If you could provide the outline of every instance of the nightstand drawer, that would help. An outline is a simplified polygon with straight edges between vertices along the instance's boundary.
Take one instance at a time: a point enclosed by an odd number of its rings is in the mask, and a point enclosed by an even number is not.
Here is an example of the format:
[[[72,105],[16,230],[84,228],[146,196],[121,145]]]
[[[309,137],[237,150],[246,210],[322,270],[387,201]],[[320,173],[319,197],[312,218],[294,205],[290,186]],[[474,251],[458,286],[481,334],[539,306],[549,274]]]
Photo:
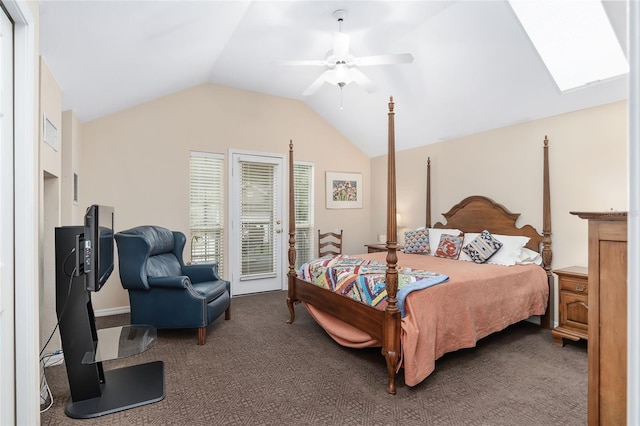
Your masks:
[[[558,282],[560,291],[569,291],[574,293],[588,295],[588,280],[585,276],[585,278],[570,277],[565,276],[563,277],[559,277]]]

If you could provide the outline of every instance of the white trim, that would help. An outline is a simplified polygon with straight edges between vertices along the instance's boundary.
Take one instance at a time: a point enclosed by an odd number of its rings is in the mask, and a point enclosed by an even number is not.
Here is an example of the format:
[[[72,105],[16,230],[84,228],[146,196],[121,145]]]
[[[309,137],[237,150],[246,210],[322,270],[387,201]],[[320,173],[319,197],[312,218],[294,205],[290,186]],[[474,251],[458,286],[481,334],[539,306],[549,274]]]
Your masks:
[[[3,8],[0,12],[0,72],[0,203],[3,207],[0,211],[0,266],[0,347],[12,350],[0,350],[0,424],[15,424],[15,354],[13,349],[15,344],[14,297],[15,277],[14,272],[14,189],[14,129],[13,110],[14,106],[13,91],[14,82],[13,45],[13,23]]]
[[[114,315],[125,314],[130,313],[130,306],[123,306],[121,307],[109,308],[98,310],[97,309],[94,313],[95,317],[101,317]]]
[[[640,304],[640,266],[636,260],[640,257],[640,127],[637,118],[640,113],[640,6],[637,1],[628,1],[628,58],[631,70],[629,77],[629,104],[628,111],[629,139],[628,143],[629,197],[628,232],[628,269],[627,342],[627,424],[632,425],[640,424],[640,407],[638,403],[640,399],[640,312],[638,308]]]
[[[15,392],[16,424],[38,425],[40,421],[39,410],[40,394],[39,377],[39,352],[38,267],[38,244],[36,207],[38,203],[37,139],[34,132],[37,123],[35,98],[36,76],[35,51],[35,21],[25,0],[8,0],[3,3],[14,22],[15,92],[15,187],[21,189],[15,192],[15,235],[20,235],[15,240],[15,277],[19,277],[19,285],[15,285],[15,315],[16,388]]]

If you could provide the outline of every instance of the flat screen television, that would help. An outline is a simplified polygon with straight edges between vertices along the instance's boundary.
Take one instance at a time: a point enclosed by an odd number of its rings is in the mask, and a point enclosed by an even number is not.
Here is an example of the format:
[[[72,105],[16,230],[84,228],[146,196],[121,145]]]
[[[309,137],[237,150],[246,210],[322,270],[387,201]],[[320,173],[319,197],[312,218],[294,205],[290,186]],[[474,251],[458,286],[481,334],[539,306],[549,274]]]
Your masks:
[[[99,291],[106,282],[114,268],[114,211],[113,207],[98,205],[92,205],[87,210],[85,216],[85,231],[82,245],[85,280],[87,291]]]

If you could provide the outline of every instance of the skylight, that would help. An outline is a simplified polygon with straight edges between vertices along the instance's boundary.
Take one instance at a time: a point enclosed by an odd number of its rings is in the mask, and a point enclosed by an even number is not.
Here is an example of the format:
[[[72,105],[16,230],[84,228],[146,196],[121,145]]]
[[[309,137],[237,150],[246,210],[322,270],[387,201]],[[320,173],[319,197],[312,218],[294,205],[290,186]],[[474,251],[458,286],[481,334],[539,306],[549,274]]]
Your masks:
[[[629,66],[600,0],[509,0],[510,4],[560,90],[565,91],[608,80],[629,73]]]

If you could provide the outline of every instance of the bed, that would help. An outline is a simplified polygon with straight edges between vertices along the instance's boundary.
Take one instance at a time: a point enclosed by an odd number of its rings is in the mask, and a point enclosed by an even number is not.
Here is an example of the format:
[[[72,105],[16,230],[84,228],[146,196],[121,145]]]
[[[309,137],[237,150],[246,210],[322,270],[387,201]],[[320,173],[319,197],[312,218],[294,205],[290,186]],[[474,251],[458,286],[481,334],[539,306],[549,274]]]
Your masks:
[[[527,249],[540,253],[540,264],[505,266],[399,252],[397,241],[387,240],[386,252],[351,256],[367,265],[374,264],[378,270],[382,264],[384,301],[374,306],[322,287],[301,275],[296,269],[294,198],[291,188],[289,194],[288,307],[290,315],[288,323],[295,322],[295,304],[303,303],[317,322],[340,344],[353,347],[379,346],[386,362],[388,379],[387,392],[396,394],[396,376],[400,368],[404,368],[405,385],[412,386],[422,382],[434,369],[436,360],[446,353],[474,346],[478,340],[509,325],[539,314],[541,327],[550,328],[550,307],[548,302],[553,281],[551,271],[551,230],[548,161],[548,140],[545,135],[543,150],[543,230],[541,234],[531,225],[515,226],[519,215],[486,197],[477,195],[467,197],[443,214],[447,222],[431,225],[430,161],[427,162],[426,229],[434,233],[433,229],[448,233],[455,228],[463,235],[474,237],[486,230],[495,235],[525,239]],[[388,119],[387,237],[392,239],[397,233],[396,210],[394,101],[390,97]],[[399,299],[398,282],[404,285],[408,278],[422,271],[430,271],[447,277],[435,285],[405,294],[402,286]],[[289,177],[293,177],[293,143],[289,142]],[[332,261],[320,260],[333,268],[342,259]],[[330,270],[333,278],[336,270]]]

